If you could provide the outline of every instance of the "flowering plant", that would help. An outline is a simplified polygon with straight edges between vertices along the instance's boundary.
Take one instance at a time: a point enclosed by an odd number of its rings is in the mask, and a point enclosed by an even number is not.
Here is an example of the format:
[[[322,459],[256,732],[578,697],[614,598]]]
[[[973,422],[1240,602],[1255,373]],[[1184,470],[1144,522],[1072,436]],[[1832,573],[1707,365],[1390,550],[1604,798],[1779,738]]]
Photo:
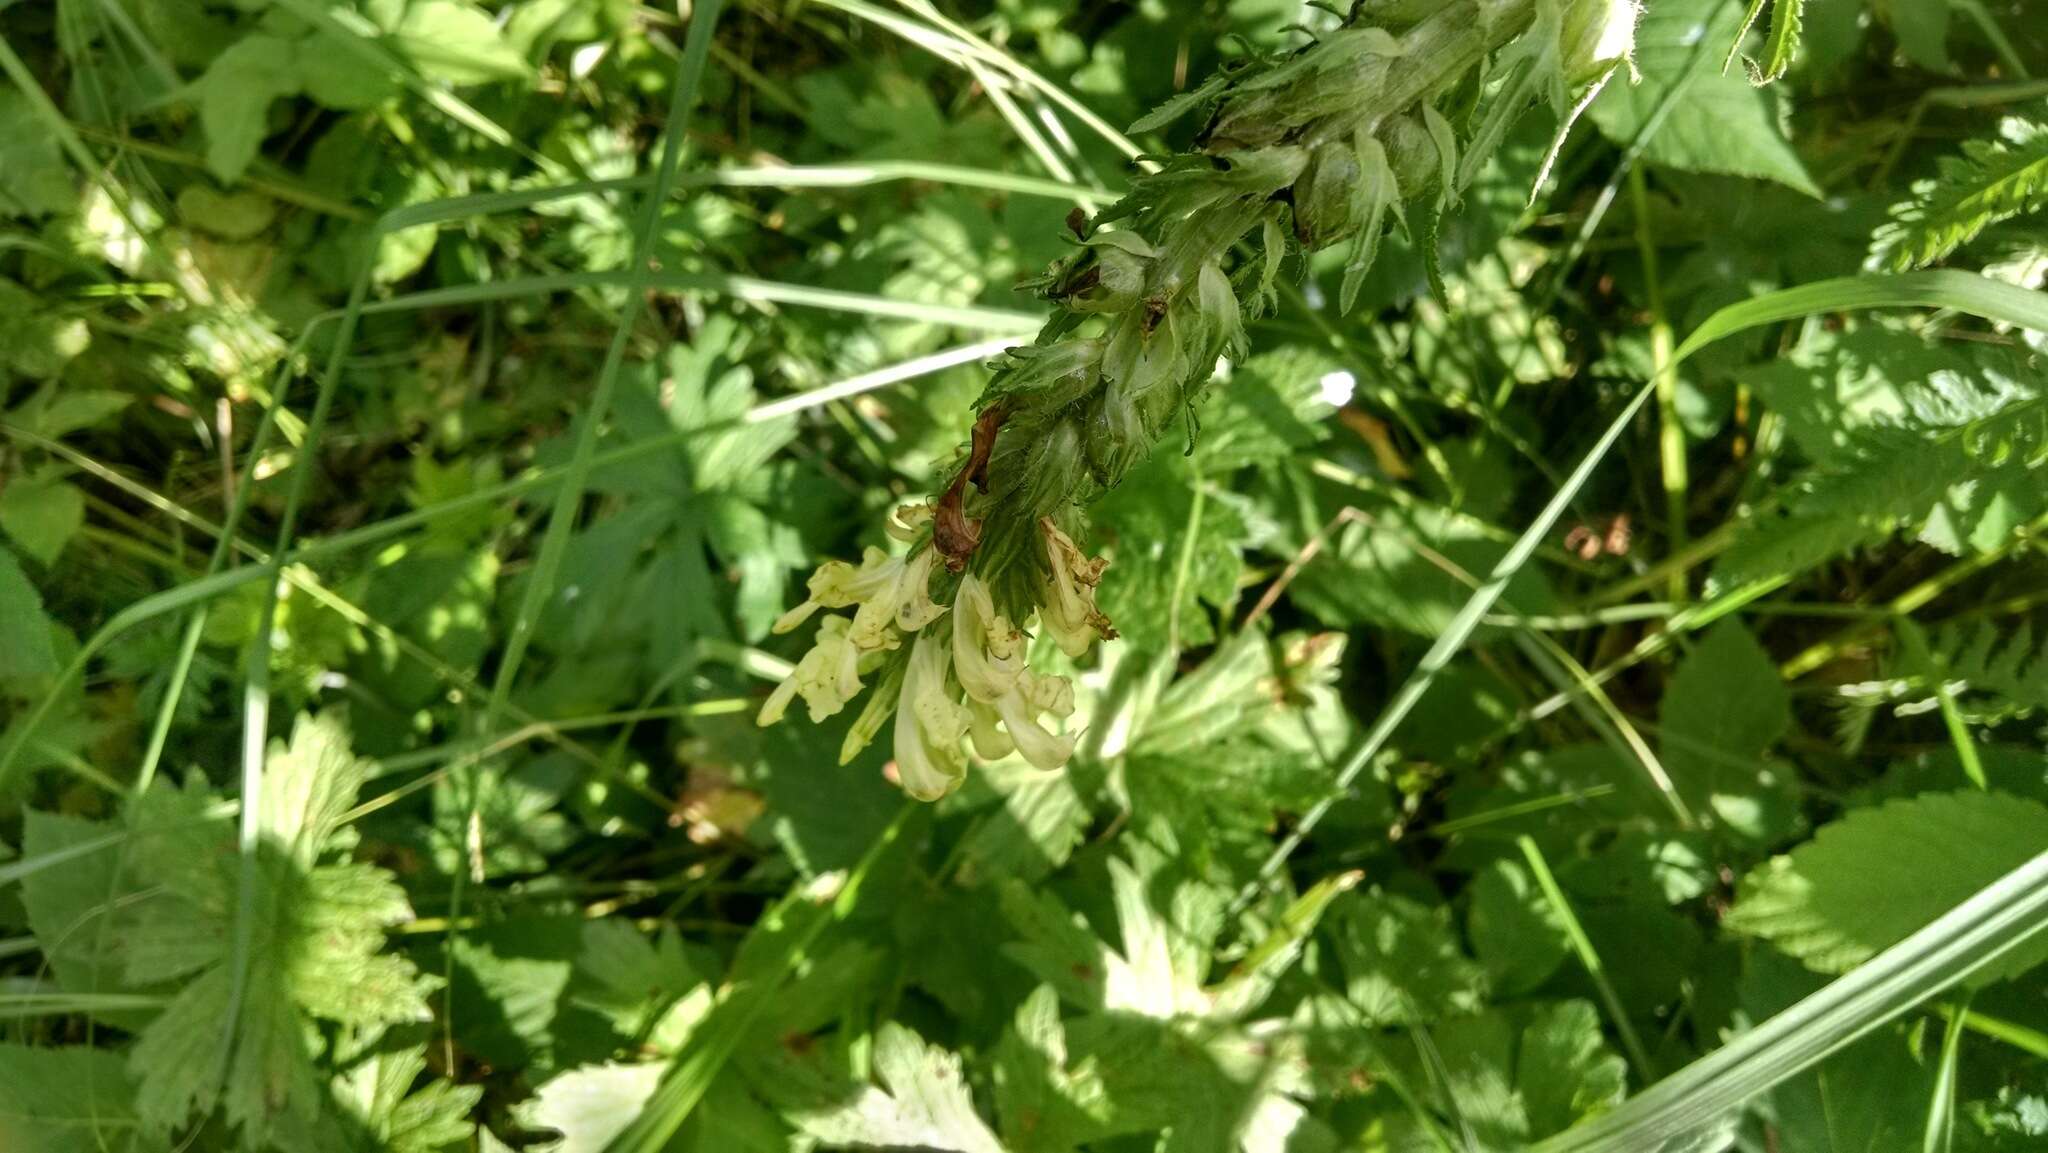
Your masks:
[[[1449,208],[1533,97],[1544,94],[1568,124],[1581,107],[1570,93],[1602,86],[1629,57],[1636,14],[1633,0],[1360,0],[1340,27],[1294,53],[1230,67],[1137,121],[1131,132],[1153,131],[1200,109],[1208,114],[1193,150],[1158,163],[1119,201],[1091,217],[1077,209],[1066,222],[1075,251],[1028,284],[1057,307],[1036,340],[996,362],[965,454],[934,502],[900,509],[889,531],[909,546],[902,557],[871,548],[859,567],[828,560],[809,580],[809,597],[775,625],[786,633],[821,609],[854,608],[853,617],[825,616],[815,644],[760,710],[759,723],[775,723],[799,694],[817,721],[840,712],[874,675],[878,688],[844,741],[842,763],[857,754],[894,715],[897,778],[912,797],[937,800],[965,779],[968,746],[985,759],[1017,753],[1044,770],[1063,766],[1076,742],[1043,722],[1074,713],[1069,681],[1029,667],[1033,629],[1041,629],[1072,659],[1118,634],[1094,598],[1108,562],[1084,551],[1086,503],[1122,480],[1183,415],[1191,447],[1199,425],[1195,408],[1219,358],[1247,352],[1246,322],[1272,311],[1287,259],[1347,243],[1339,307],[1350,310],[1388,224],[1408,228]],[[1447,109],[1462,100],[1469,129],[1462,144]],[[951,628],[932,626],[951,608]]]

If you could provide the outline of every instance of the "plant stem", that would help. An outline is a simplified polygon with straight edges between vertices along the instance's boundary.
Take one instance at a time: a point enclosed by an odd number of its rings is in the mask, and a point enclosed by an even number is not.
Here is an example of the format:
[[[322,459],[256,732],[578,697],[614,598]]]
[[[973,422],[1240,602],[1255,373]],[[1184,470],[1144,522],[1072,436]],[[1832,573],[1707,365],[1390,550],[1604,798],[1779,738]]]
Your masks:
[[[1649,217],[1649,197],[1641,165],[1629,169],[1628,180],[1635,217],[1637,241],[1642,264],[1650,314],[1649,333],[1659,417],[1661,474],[1666,501],[1667,534],[1671,556],[1684,555],[1687,542],[1687,501],[1688,479],[1685,434],[1677,409],[1678,376],[1673,361],[1674,338],[1663,301],[1654,234]],[[1684,603],[1689,596],[1684,567],[1673,567],[1666,573],[1666,596],[1673,603]]]

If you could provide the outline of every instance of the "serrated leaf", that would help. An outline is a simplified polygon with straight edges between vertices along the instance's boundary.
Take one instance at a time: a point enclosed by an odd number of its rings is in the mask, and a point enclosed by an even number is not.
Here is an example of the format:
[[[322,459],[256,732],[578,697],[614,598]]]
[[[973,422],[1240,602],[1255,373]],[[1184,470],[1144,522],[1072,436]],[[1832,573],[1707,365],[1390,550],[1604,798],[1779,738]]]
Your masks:
[[[1873,236],[1870,264],[1899,272],[1937,262],[1979,235],[1988,225],[2048,206],[2048,126],[2017,116],[2004,119],[1997,138],[1965,141],[1960,156],[1941,159],[1939,178],[1915,182],[1912,197],[1894,206],[1891,220]]]
[[[1688,86],[1656,133],[1648,139],[1644,155],[1653,162],[1688,171],[1721,173],[1774,180],[1816,197],[1821,193],[1783,133],[1775,93],[1753,87],[1745,77],[1721,73],[1719,53],[1711,46],[1729,43],[1743,11],[1717,0],[1662,0],[1649,6],[1637,29],[1635,61],[1644,79],[1639,84],[1609,83],[1588,113],[1609,139],[1625,146],[1636,136],[1671,87],[1684,81]]]
[[[503,32],[484,10],[461,0],[424,0],[414,3],[373,5],[372,15],[387,25],[396,51],[427,77],[458,86],[525,78],[532,73],[524,58],[505,40]],[[398,14],[394,23],[388,20],[394,9]]]
[[[0,1148],[10,1153],[76,1153],[82,1149],[114,1153],[158,1153],[169,1148],[165,1142],[137,1130],[132,1092],[121,1056],[112,1050],[86,1047],[36,1047],[0,1043]]]
[[[633,1123],[661,1080],[667,1066],[660,1063],[632,1064],[583,1065],[566,1071],[543,1083],[519,1113],[523,1124],[560,1133],[562,1138],[552,1153],[602,1153]]]
[[[1462,1147],[1487,1153],[1505,1153],[1526,1148],[1532,1139],[1560,1132],[1619,1103],[1626,1089],[1626,1064],[1607,1047],[1597,1011],[1585,1001],[1564,1001],[1501,1009],[1444,1022],[1429,1030],[1429,1038],[1441,1059],[1441,1078],[1425,1073],[1426,1063],[1413,1054],[1404,1054],[1413,1084],[1429,1086],[1429,1096],[1446,1115],[1460,1117],[1475,1142]],[[1400,1116],[1392,1127],[1394,1148],[1422,1150],[1434,1147],[1407,1116]]]
[[[1728,930],[1766,939],[1820,973],[1843,973],[1917,930],[2048,847],[2048,806],[2002,793],[1964,792],[1926,795],[1858,810],[1818,830],[1812,841],[1755,869],[1743,879],[1736,905],[1723,922]],[[2048,957],[2048,940],[2038,940],[2017,949],[1978,978],[1980,984],[2013,977]]]
[[[1093,1065],[1070,1067],[1057,990],[1042,984],[1021,1004],[995,1052],[995,1103],[1004,1145],[1015,1153],[1068,1153],[1083,1142],[1102,1135],[1109,1107],[1105,1087]]]
[[[925,1148],[960,1153],[1002,1153],[1003,1146],[978,1115],[962,1075],[959,1057],[927,1043],[907,1027],[892,1022],[882,1025],[875,1038],[874,1069],[882,1087],[859,1086],[850,1098],[823,1108],[798,1110],[785,1113],[801,1132],[833,1145]]]

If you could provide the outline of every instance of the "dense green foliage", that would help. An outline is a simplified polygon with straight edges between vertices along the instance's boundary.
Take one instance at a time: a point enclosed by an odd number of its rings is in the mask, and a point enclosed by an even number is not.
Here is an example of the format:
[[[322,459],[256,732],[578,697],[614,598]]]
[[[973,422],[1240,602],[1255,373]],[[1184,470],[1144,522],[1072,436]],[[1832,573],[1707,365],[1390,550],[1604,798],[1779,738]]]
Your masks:
[[[1364,0],[1344,13],[1290,0],[731,0],[0,0],[0,1153],[935,1150],[1065,1153],[1724,1149],[2004,1152],[2048,1145],[2048,159],[2048,27],[2032,0],[1647,0],[1413,0]]]

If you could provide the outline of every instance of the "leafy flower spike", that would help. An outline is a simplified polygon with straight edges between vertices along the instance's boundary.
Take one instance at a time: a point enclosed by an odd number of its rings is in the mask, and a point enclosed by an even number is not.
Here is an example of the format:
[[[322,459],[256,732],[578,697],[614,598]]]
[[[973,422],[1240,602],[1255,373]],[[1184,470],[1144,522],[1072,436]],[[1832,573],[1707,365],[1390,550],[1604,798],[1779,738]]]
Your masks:
[[[968,744],[984,759],[1016,754],[1046,770],[1070,758],[1075,738],[1045,721],[1074,712],[1070,682],[1027,664],[1035,629],[1073,660],[1118,633],[1095,599],[1107,562],[1079,545],[1085,504],[1120,481],[1180,424],[1192,447],[1198,402],[1220,357],[1245,354],[1247,324],[1272,310],[1283,265],[1310,252],[1346,246],[1338,305],[1351,309],[1389,225],[1425,243],[1525,110],[1538,99],[1550,103],[1567,129],[1599,87],[1632,62],[1636,0],[1360,0],[1343,26],[1292,53],[1235,63],[1130,126],[1147,134],[1193,114],[1202,120],[1193,148],[1136,178],[1127,196],[1092,217],[1078,209],[1066,221],[1073,251],[1030,283],[1055,309],[1036,341],[995,362],[965,453],[930,503],[898,509],[887,530],[911,547],[901,558],[870,548],[859,566],[829,561],[810,579],[808,598],[776,623],[783,633],[822,609],[854,607],[852,620],[827,616],[814,647],[761,711],[771,724],[801,694],[816,718],[835,714],[875,671],[880,688],[847,735],[841,759],[850,759],[894,719],[897,776],[911,796],[936,800],[964,780]],[[926,629],[950,608],[954,616],[946,633]]]

